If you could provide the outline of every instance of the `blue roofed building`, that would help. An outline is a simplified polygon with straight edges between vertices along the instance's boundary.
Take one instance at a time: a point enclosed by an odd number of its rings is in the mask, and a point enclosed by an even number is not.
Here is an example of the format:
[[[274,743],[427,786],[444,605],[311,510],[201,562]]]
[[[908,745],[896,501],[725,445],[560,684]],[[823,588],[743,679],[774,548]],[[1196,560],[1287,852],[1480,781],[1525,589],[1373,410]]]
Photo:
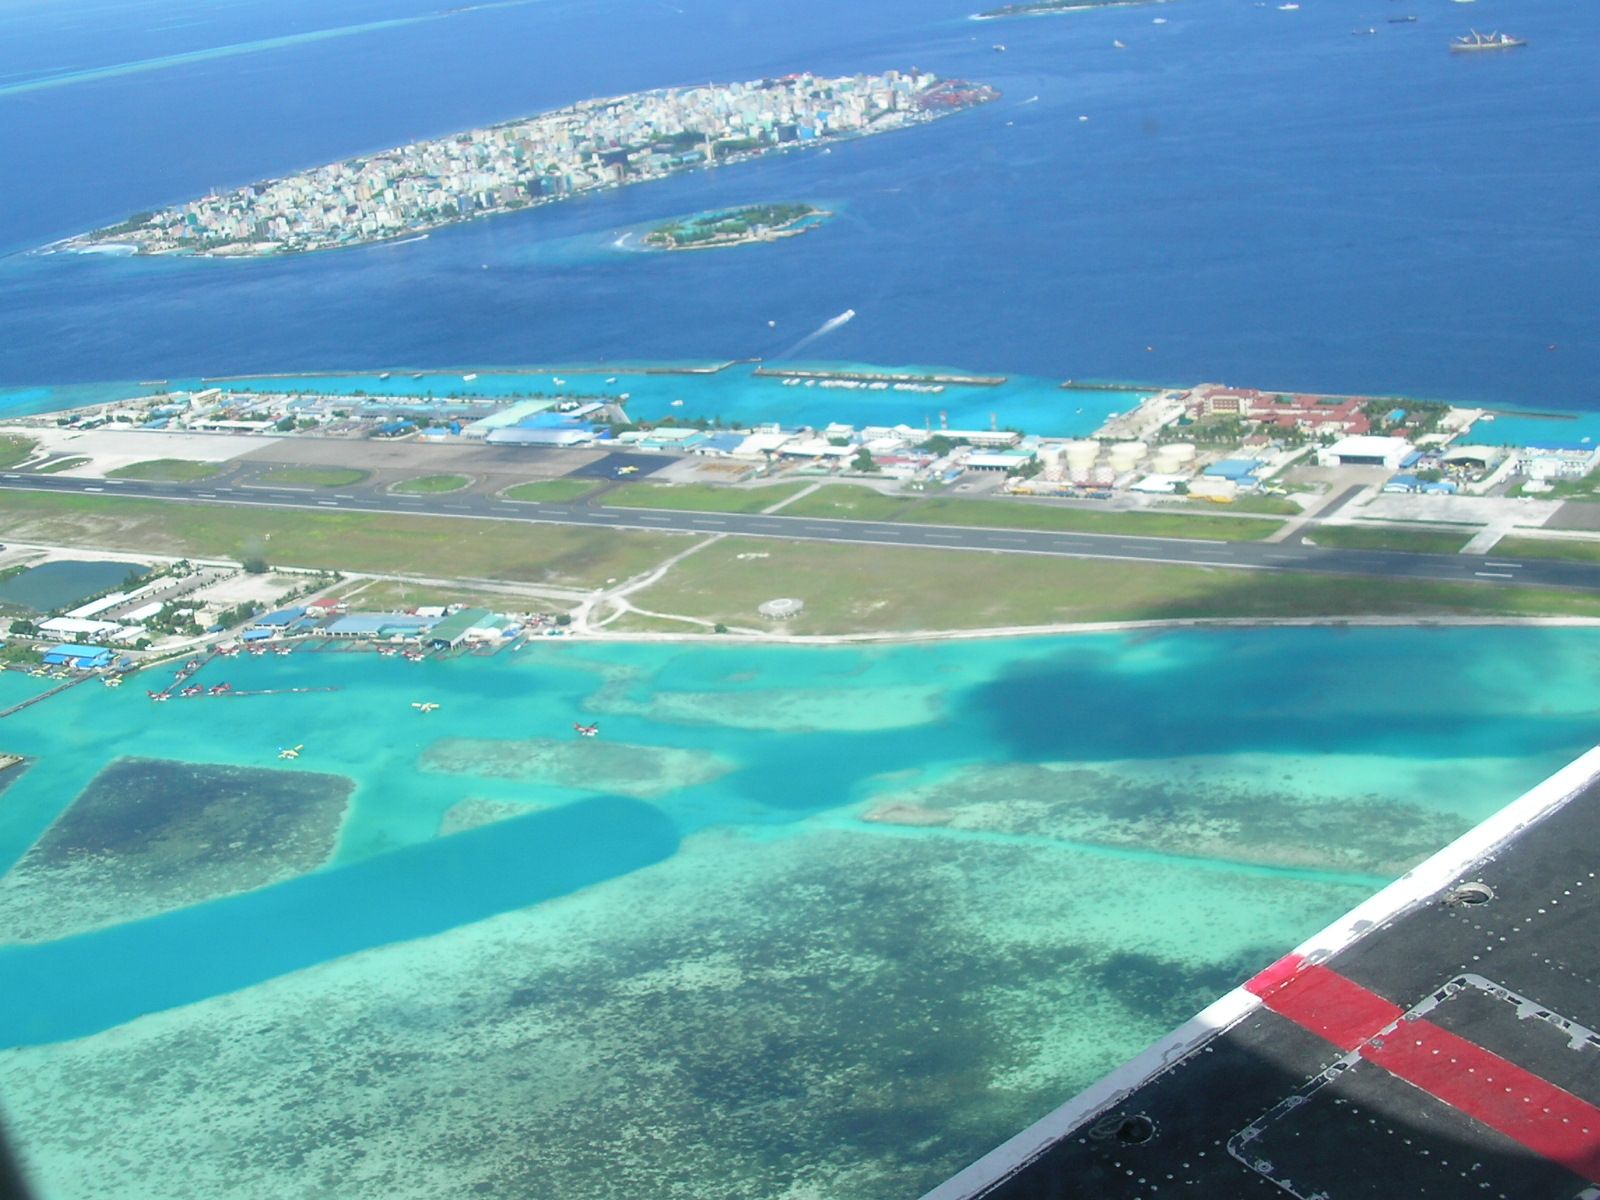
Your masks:
[[[1261,464],[1259,460],[1247,458],[1221,460],[1205,468],[1203,474],[1209,477],[1227,479],[1236,482],[1247,477],[1252,477]]]
[[[712,457],[723,457],[730,456],[742,446],[748,435],[741,433],[719,433],[710,436],[692,447],[692,453]]]
[[[403,613],[357,613],[340,617],[322,627],[320,632],[325,636],[344,638],[360,638],[376,640],[417,640],[436,623],[438,619]]]
[[[306,614],[305,606],[296,605],[256,617],[247,624],[247,630],[266,630],[269,634],[286,630],[292,626]]]
[[[108,648],[90,645],[59,644],[46,648],[43,654],[44,664],[51,666],[63,666],[83,670],[101,669],[111,666],[114,653]]]

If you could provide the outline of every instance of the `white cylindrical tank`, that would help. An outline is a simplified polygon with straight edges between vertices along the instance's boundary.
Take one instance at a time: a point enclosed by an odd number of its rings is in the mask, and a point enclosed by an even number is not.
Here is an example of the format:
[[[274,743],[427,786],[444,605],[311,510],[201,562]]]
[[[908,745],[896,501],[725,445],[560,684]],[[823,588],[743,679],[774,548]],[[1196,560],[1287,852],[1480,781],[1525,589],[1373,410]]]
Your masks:
[[[1074,441],[1066,445],[1066,458],[1069,470],[1075,473],[1086,472],[1095,462],[1099,455],[1099,443],[1093,440]]]
[[[1188,460],[1173,452],[1172,447],[1158,447],[1153,458],[1153,468],[1156,473],[1163,474],[1179,474]]]
[[[1092,469],[1088,477],[1092,483],[1100,485],[1109,485],[1114,482],[1119,472],[1111,466],[1100,466]]]
[[[1196,447],[1193,443],[1175,442],[1161,446],[1160,450],[1176,456],[1176,461],[1183,463],[1192,462],[1196,456]]]
[[[1145,455],[1146,447],[1140,442],[1113,443],[1109,449],[1109,462],[1118,472],[1124,472],[1133,468]]]

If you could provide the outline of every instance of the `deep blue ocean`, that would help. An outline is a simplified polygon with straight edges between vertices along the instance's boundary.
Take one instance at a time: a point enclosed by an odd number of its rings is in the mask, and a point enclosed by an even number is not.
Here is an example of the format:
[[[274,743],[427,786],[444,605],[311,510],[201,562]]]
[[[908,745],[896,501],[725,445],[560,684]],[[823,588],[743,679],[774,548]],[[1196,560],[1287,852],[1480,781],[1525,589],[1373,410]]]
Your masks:
[[[0,147],[0,387],[273,371],[775,356],[847,307],[860,315],[805,349],[808,359],[935,364],[1051,377],[1176,384],[1207,379],[1275,387],[1420,394],[1468,403],[1592,409],[1591,382],[1600,375],[1600,247],[1593,198],[1600,190],[1599,7],[1581,0],[1309,2],[1293,13],[1247,0],[1202,0],[1003,22],[971,22],[971,0],[584,0],[541,0],[445,12],[420,0],[88,3],[0,0]],[[668,180],[440,232],[423,242],[268,261],[144,261],[26,253],[55,239],[204,192],[607,93],[803,70],[838,73],[913,66],[990,82],[1005,92],[997,104],[910,132]],[[654,219],[736,202],[795,198],[827,203],[841,215],[817,233],[778,245],[701,255],[647,255],[614,249],[617,232]],[[1531,44],[1511,53],[1453,57],[1447,42],[1470,28],[1506,28]]]

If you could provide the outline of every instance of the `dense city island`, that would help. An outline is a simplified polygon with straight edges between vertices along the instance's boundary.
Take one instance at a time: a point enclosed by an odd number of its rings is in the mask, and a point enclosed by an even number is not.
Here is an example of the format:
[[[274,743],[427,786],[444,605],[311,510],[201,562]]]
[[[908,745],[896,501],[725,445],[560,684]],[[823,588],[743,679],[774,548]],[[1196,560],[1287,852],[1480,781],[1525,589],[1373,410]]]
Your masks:
[[[665,223],[651,230],[643,240],[647,248],[672,251],[723,248],[796,236],[816,228],[833,214],[806,204],[782,203],[745,206],[699,214]]]
[[[1169,0],[1019,0],[1019,2],[1011,3],[975,14],[975,19],[994,19],[1019,16],[1044,15],[1058,13],[1085,11],[1097,9],[1138,6],[1165,3]]]
[[[531,117],[420,142],[215,194],[161,211],[136,213],[126,221],[60,242],[50,249],[101,253],[254,256],[297,253],[422,236],[442,226],[564,199],[581,193],[661,178],[686,170],[854,137],[885,133],[936,119],[997,98],[994,88],[913,70],[829,78],[807,73],[741,83],[663,89],[588,101]]]

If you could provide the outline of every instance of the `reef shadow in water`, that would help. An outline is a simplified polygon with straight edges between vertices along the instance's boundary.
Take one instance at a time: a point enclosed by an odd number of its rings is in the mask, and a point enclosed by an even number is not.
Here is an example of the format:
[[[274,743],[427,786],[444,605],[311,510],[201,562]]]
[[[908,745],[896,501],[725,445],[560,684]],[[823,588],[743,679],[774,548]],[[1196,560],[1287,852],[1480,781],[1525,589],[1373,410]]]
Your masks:
[[[0,926],[13,941],[37,941],[53,939],[260,887],[314,870],[326,862],[334,850],[354,782],[343,776],[129,757],[117,760],[104,769],[0,882]]]

